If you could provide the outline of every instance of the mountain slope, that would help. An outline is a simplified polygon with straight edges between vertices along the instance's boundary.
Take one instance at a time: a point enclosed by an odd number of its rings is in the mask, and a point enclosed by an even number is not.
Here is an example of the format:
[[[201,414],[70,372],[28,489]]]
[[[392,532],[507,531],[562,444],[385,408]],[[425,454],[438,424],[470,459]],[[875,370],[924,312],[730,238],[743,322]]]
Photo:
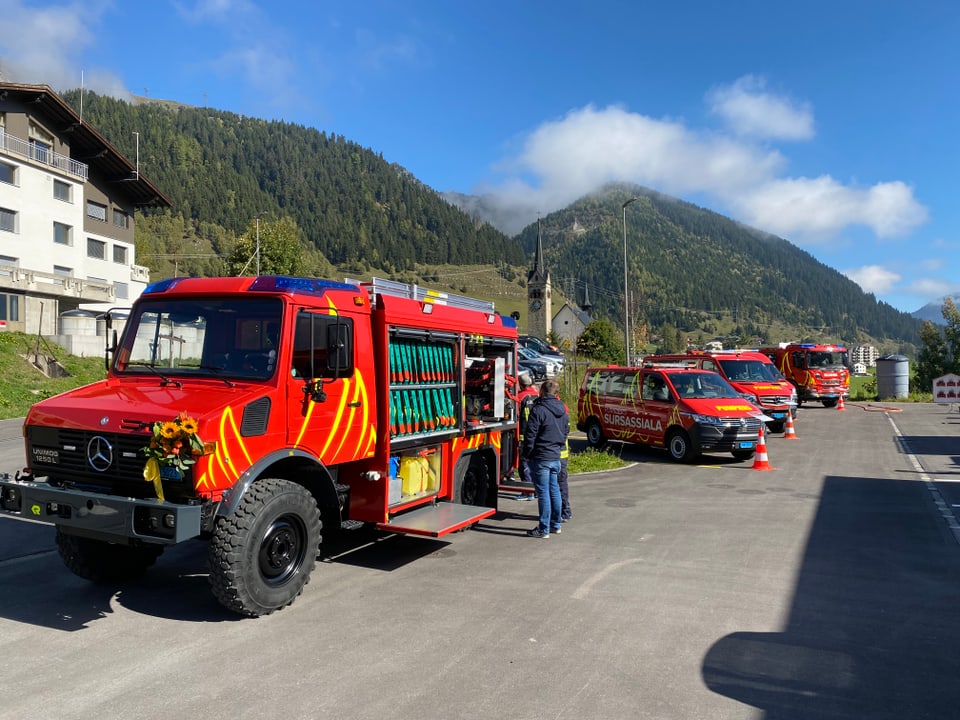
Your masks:
[[[131,103],[87,92],[83,96],[83,117],[130,158],[138,157],[142,171],[170,197],[175,211],[187,219],[219,226],[233,233],[241,233],[256,215],[263,213],[266,221],[290,215],[303,232],[305,240],[334,264],[351,264],[393,271],[411,268],[414,263],[526,263],[517,242],[488,224],[474,221],[398,165],[386,162],[383,157],[342,137],[284,122],[266,121],[217,110],[157,102]],[[79,90],[63,93],[64,100],[79,108]]]
[[[728,317],[744,336],[764,336],[775,326],[807,327],[812,335],[835,338],[851,344],[863,339],[889,339],[910,343],[917,342],[919,321],[862,291],[858,285],[785,240],[748,228],[716,213],[638,186],[612,185],[542,219],[541,226],[545,258],[552,271],[554,284],[563,284],[569,296],[575,285],[579,299],[588,285],[596,313],[621,320],[623,313],[623,202],[634,196],[639,199],[627,208],[627,260],[631,300],[631,315],[656,328],[665,323],[684,329],[697,328],[709,330],[712,318]],[[527,253],[534,252],[538,228],[531,224],[518,236]]]

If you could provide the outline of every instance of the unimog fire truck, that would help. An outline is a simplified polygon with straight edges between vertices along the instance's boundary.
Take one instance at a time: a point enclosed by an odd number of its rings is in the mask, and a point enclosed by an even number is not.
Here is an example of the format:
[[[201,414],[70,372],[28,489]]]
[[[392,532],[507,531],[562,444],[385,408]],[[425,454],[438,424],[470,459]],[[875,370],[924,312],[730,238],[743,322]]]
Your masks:
[[[36,403],[26,418],[23,429],[29,466],[13,480],[0,482],[0,506],[6,511],[55,525],[58,549],[68,569],[89,580],[119,580],[143,573],[168,546],[199,537],[209,542],[209,577],[213,594],[227,608],[250,617],[267,614],[291,604],[308,581],[321,545],[321,533],[365,525],[391,532],[438,537],[470,526],[496,512],[499,480],[509,473],[517,434],[516,409],[510,393],[516,376],[517,332],[514,319],[496,314],[491,303],[384,280],[335,282],[304,278],[263,276],[254,278],[174,278],[151,284],[134,305],[120,340],[112,333],[106,380]]]
[[[849,357],[846,347],[839,345],[804,343],[782,343],[777,347],[760,348],[759,352],[769,357],[780,372],[796,387],[798,404],[807,401],[820,401],[824,407],[836,407],[841,396],[849,398]]]

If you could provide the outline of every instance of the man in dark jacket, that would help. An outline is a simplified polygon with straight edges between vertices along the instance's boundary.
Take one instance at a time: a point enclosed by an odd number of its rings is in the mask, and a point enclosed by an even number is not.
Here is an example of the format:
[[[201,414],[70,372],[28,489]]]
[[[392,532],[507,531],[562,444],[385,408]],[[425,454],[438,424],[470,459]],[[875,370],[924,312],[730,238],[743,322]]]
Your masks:
[[[565,447],[569,428],[569,417],[565,404],[558,398],[559,384],[554,380],[547,380],[541,385],[539,398],[533,406],[525,427],[521,451],[522,457],[530,463],[531,474],[538,500],[539,518],[538,526],[527,533],[530,537],[549,538],[550,532],[561,533],[561,497],[558,479],[561,466],[561,453]]]

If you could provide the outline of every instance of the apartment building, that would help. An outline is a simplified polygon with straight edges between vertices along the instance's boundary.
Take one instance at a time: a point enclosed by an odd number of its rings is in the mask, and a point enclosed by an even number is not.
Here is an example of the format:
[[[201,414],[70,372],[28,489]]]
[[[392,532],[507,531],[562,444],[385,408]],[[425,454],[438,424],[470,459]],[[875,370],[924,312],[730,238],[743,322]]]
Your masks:
[[[861,363],[866,367],[872,367],[876,366],[876,361],[879,356],[879,352],[874,346],[870,345],[861,344],[852,348],[850,352],[850,360],[851,364]]]
[[[134,241],[134,211],[141,207],[170,207],[170,202],[137,168],[46,85],[29,85],[0,82],[0,328],[49,335],[57,334],[60,315],[84,305],[128,308],[150,281],[148,268],[136,264]]]

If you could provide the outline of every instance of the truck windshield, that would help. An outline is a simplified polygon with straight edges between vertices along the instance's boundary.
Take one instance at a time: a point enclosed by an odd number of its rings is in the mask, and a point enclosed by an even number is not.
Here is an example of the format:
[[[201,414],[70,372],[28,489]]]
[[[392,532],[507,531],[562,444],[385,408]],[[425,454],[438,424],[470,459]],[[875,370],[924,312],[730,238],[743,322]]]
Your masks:
[[[846,366],[846,362],[847,356],[845,352],[815,351],[810,351],[807,355],[807,368],[837,369],[841,369]]]
[[[758,360],[746,359],[729,359],[727,360],[719,360],[719,363],[722,368],[727,379],[731,381],[740,382],[768,382],[771,378],[768,368],[768,364]]]
[[[282,303],[279,299],[250,298],[210,299],[187,298],[179,299],[158,298],[141,302],[128,322],[121,345],[114,360],[114,371],[123,374],[154,374],[161,370],[164,376],[208,375],[257,379],[267,379],[275,373],[280,342]]]

